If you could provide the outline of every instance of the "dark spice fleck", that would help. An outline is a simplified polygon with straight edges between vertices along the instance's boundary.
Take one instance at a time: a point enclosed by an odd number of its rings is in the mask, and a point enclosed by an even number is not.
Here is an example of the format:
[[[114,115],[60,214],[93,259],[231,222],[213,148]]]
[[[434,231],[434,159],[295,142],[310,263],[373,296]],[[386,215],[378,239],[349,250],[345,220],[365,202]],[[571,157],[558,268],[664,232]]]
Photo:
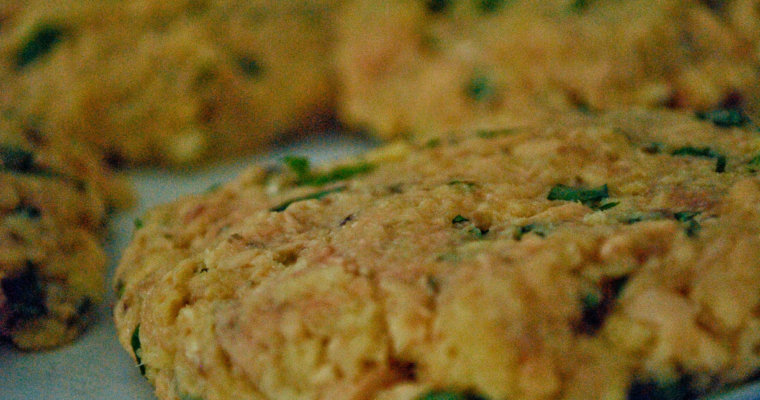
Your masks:
[[[18,276],[6,278],[0,281],[0,285],[6,298],[6,305],[10,311],[11,317],[11,321],[32,319],[46,314],[48,310],[45,305],[44,293],[35,268],[33,264],[27,263],[25,270]]]

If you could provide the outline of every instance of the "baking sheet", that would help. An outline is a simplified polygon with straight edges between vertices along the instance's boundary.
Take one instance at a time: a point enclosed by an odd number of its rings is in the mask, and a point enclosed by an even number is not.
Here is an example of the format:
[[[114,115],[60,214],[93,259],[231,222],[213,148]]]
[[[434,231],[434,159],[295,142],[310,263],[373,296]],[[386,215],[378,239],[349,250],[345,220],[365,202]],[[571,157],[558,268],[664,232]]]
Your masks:
[[[114,302],[113,294],[109,289],[105,302],[99,307],[94,324],[84,336],[71,345],[53,351],[37,353],[21,353],[6,345],[0,346],[0,400],[102,400],[106,399],[123,400],[155,400],[152,388],[140,374],[133,361],[119,345],[111,315],[111,307]],[[112,261],[108,281],[112,275],[116,259],[131,237],[135,219],[152,206],[170,201],[183,194],[200,192],[217,183],[230,180],[247,166],[255,162],[275,163],[287,154],[306,155],[316,164],[356,154],[373,146],[373,142],[363,137],[339,135],[335,133],[326,133],[286,146],[282,146],[269,153],[232,161],[202,170],[170,173],[160,170],[148,170],[134,171],[128,174],[135,186],[140,198],[139,204],[132,210],[115,216],[110,223],[111,237],[108,251]],[[723,400],[760,400],[760,382],[740,390],[712,398]]]
[[[114,302],[114,295],[109,288],[105,303],[99,307],[94,324],[85,335],[71,345],[48,352],[32,353],[21,353],[6,344],[0,346],[0,400],[155,400],[152,388],[140,374],[133,361],[119,345],[111,315],[111,308]],[[373,142],[363,137],[326,133],[286,146],[281,146],[266,154],[249,157],[195,171],[175,171],[149,170],[133,171],[128,173],[139,195],[139,204],[133,209],[115,216],[110,223],[110,242],[107,250],[112,261],[108,278],[109,286],[118,255],[128,243],[131,237],[135,219],[152,206],[170,201],[183,194],[200,192],[217,183],[230,180],[247,166],[257,162],[276,163],[286,154],[306,155],[316,164],[356,154],[373,146]]]

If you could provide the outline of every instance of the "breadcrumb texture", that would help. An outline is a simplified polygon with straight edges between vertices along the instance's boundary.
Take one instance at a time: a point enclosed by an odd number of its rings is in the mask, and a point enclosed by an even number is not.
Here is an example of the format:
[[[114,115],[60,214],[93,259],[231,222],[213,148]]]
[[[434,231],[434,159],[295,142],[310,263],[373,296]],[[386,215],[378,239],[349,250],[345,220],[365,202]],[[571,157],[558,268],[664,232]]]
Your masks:
[[[333,103],[332,75],[328,70],[330,58],[326,56],[332,30],[327,29],[334,7],[341,0],[211,0],[71,1],[32,0],[21,2],[4,2],[0,8],[0,102],[25,117],[38,119],[48,130],[95,145],[115,163],[145,163],[182,164],[259,150],[284,134],[316,128],[327,120]]]
[[[631,106],[679,108],[704,111],[723,106],[745,107],[756,114],[760,111],[758,77],[760,62],[760,3],[756,0],[716,1],[670,0],[603,1],[587,0],[515,1],[489,0],[457,1],[357,0],[343,8],[338,23],[337,67],[340,85],[339,115],[347,124],[364,128],[384,138],[466,128],[497,128],[509,125],[530,124],[552,118],[556,113],[571,110],[606,110]]]
[[[700,394],[746,380],[760,369],[760,184],[751,160],[760,152],[760,139],[753,129],[719,127],[686,114],[634,111],[589,118],[581,117],[545,127],[457,133],[438,137],[434,142],[400,143],[365,155],[361,161],[375,165],[373,171],[322,187],[296,186],[296,175],[255,167],[214,192],[187,197],[149,211],[119,265],[116,286],[123,291],[114,311],[120,340],[130,354],[137,354],[160,399],[418,399],[434,390],[468,391],[490,399],[623,399],[648,387],[676,385],[685,393]],[[607,184],[607,197],[597,201],[548,200],[554,187],[599,188]],[[716,172],[716,159],[671,154],[686,146],[708,147],[726,159],[724,172]],[[291,202],[282,212],[278,204],[319,192],[320,197]]]
[[[105,220],[109,209],[127,207],[133,200],[131,190],[126,182],[109,171],[97,156],[86,148],[56,135],[49,135],[4,114],[0,119],[0,335],[11,339],[16,347],[26,350],[36,350],[58,346],[74,339],[86,328],[90,315],[104,295],[106,258],[102,243],[105,232]]]

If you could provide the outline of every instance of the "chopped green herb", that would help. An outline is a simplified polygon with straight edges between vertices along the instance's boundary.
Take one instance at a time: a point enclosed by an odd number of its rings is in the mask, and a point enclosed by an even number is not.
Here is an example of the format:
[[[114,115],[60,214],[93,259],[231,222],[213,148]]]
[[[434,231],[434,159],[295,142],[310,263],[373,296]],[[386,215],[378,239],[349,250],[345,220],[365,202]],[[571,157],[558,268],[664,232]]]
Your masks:
[[[433,13],[440,13],[445,11],[450,5],[452,1],[450,0],[427,0],[426,5],[428,10]]]
[[[124,281],[120,279],[116,281],[115,288],[116,299],[120,299],[123,297],[125,289],[125,283]]]
[[[16,64],[18,68],[22,68],[34,62],[48,53],[60,42],[64,34],[64,30],[58,26],[47,24],[43,24],[38,27],[31,35],[24,44],[18,51],[16,55]]]
[[[662,382],[652,379],[638,379],[633,382],[628,391],[627,400],[680,400],[695,399],[702,396],[693,386],[691,376],[685,375],[680,378],[681,379]]]
[[[35,219],[40,217],[41,213],[40,209],[36,207],[28,205],[20,205],[13,210],[13,213],[18,216],[29,219]]]
[[[758,155],[754,157],[748,162],[749,165],[756,166],[760,166],[760,155]]]
[[[665,147],[663,143],[656,142],[652,142],[642,147],[642,151],[648,154],[658,154],[662,152],[664,148]]]
[[[694,218],[702,212],[688,211],[674,213],[673,217],[678,221],[685,225],[685,231],[688,237],[694,237],[698,233],[701,228],[701,225]]]
[[[696,147],[686,146],[677,149],[671,152],[671,155],[678,156],[688,156],[717,159],[715,172],[721,173],[725,171],[726,164],[727,160],[725,156],[721,154],[716,152],[708,147],[704,147],[698,148]]]
[[[628,279],[627,277],[609,279],[603,282],[599,292],[589,292],[581,298],[582,312],[581,319],[575,329],[584,334],[592,335],[598,331],[604,323],[608,314],[612,311],[616,302]]]
[[[478,186],[478,184],[474,182],[470,181],[464,181],[455,179],[448,182],[447,185],[452,186],[460,186],[467,190],[471,190]]]
[[[322,186],[329,183],[348,179],[356,175],[364,174],[372,171],[375,167],[373,164],[362,162],[353,165],[343,166],[339,166],[321,175],[314,175],[304,182],[303,184],[314,186]]]
[[[141,354],[142,354],[140,338],[139,336],[140,324],[138,324],[133,332],[131,339],[131,346],[136,359],[137,365],[142,375],[145,376],[146,374],[146,367],[144,363],[143,365]]]
[[[35,318],[46,314],[47,310],[44,299],[44,293],[35,268],[32,263],[27,263],[26,269],[20,275],[3,279],[0,282],[1,287],[6,299],[6,307],[10,310],[11,320],[19,319],[24,320]]]
[[[296,185],[320,186],[337,181],[348,179],[356,175],[364,174],[373,170],[375,166],[371,164],[363,162],[351,165],[338,166],[329,171],[320,174],[316,174],[311,171],[309,159],[303,157],[289,156],[282,159],[285,164],[296,176]]]
[[[472,99],[479,102],[485,102],[493,99],[496,94],[496,89],[492,80],[487,75],[479,74],[473,77],[468,83],[466,89],[467,95]]]
[[[476,8],[484,14],[496,12],[506,4],[508,0],[474,0]]]
[[[750,123],[750,118],[739,109],[731,108],[726,109],[718,109],[709,111],[697,112],[696,117],[702,120],[710,121],[717,126],[722,127],[739,127],[744,126]]]
[[[458,224],[466,222],[470,222],[468,221],[470,220],[460,215],[456,215],[452,220],[452,224]]]
[[[134,229],[137,230],[141,229],[144,226],[144,222],[139,218],[135,218],[133,222],[134,224]]]
[[[441,140],[438,138],[434,138],[427,141],[424,146],[426,148],[435,148],[441,145]]]
[[[18,147],[5,145],[0,145],[0,160],[2,160],[3,165],[3,169],[23,173],[35,171],[34,155],[32,152]]]
[[[253,78],[258,77],[262,74],[263,70],[263,66],[259,62],[253,58],[246,56],[238,58],[237,63],[240,69],[248,76]]]
[[[485,130],[481,130],[477,131],[477,137],[484,138],[488,139],[511,134],[515,132],[515,129],[505,128],[507,129]]]
[[[553,187],[550,191],[547,197],[548,200],[560,200],[578,202],[592,208],[598,208],[601,201],[602,200],[609,197],[608,188],[606,184],[603,185],[596,188],[587,189],[580,187],[572,187],[560,184]]]
[[[478,395],[468,391],[461,392],[459,391],[451,391],[433,390],[419,396],[416,400],[488,400],[486,397]]]
[[[532,232],[533,233],[540,237],[545,237],[547,233],[547,229],[543,225],[537,224],[529,224],[522,226],[518,227],[514,235],[514,240],[520,241],[523,237],[525,235]]]
[[[287,207],[296,202],[315,199],[321,199],[328,195],[335,193],[340,192],[346,189],[346,186],[339,186],[334,188],[294,198],[284,202],[277,206],[270,208],[270,212],[281,212],[288,208]]]
[[[478,227],[474,227],[468,230],[468,232],[476,238],[479,239],[483,237],[484,235],[488,233],[488,230],[482,230]]]
[[[310,176],[310,162],[307,157],[297,156],[287,156],[283,158],[283,162],[292,172],[296,174],[299,180],[306,179]]]
[[[592,1],[593,0],[574,0],[570,5],[570,10],[573,12],[577,13],[581,13],[587,9]]]
[[[612,208],[620,204],[620,202],[610,202],[601,205],[596,209],[599,211],[604,211]]]

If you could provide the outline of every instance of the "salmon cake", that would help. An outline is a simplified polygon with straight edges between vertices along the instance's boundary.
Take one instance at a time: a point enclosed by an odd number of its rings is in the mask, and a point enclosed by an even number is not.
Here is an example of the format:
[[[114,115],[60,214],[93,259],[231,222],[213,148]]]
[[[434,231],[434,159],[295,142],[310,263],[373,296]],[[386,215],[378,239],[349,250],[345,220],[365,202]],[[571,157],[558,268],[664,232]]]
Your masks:
[[[118,266],[115,283],[119,299],[114,310],[119,339],[162,399],[581,399],[691,398],[746,381],[760,372],[760,135],[750,121],[732,124],[684,113],[633,110],[592,117],[557,118],[554,124],[494,130],[460,131],[424,141],[398,142],[327,168],[312,168],[304,157],[287,157],[280,168],[254,167],[215,191],[186,197],[147,212]]]
[[[342,121],[387,139],[400,135],[420,135],[452,129],[496,128],[544,121],[569,110],[596,111],[630,106],[680,108],[705,112],[727,107],[758,113],[760,53],[757,18],[760,3],[754,1],[637,0],[624,2],[563,0],[541,1],[459,0],[356,0],[343,8],[338,24],[336,66],[340,80],[338,112]]]
[[[22,5],[0,7],[0,102],[22,116],[35,118],[44,129],[96,146],[113,164],[187,164],[206,159],[258,151],[285,134],[319,127],[329,119],[333,105],[333,88],[327,47],[331,39],[329,19],[338,0],[299,0],[295,1],[257,0],[167,1],[149,0],[111,2],[30,0]]]
[[[38,350],[57,346],[73,340],[85,329],[92,312],[102,299],[105,289],[106,258],[102,243],[106,231],[105,220],[109,209],[125,207],[131,203],[131,193],[127,184],[107,170],[102,162],[84,147],[72,142],[64,142],[59,135],[48,135],[32,126],[4,116],[0,120],[0,337],[10,339],[15,346],[24,350]]]

